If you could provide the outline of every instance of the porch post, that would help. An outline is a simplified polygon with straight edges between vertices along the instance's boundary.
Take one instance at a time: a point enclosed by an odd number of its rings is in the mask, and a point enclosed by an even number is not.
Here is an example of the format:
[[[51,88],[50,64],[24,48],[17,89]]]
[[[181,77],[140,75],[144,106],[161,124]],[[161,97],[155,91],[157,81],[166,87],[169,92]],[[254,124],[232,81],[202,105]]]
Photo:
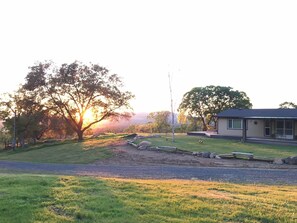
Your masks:
[[[245,142],[246,140],[247,135],[246,130],[246,119],[243,119],[242,132],[242,142]]]

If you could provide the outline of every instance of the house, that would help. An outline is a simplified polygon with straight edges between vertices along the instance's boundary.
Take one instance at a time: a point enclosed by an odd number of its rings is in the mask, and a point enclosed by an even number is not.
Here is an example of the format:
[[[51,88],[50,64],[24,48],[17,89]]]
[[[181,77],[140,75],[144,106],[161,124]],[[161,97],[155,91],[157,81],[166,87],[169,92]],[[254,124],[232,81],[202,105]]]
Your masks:
[[[289,141],[297,140],[297,109],[279,109],[232,109],[226,110],[222,112],[217,115],[218,120],[217,125],[217,129],[218,135],[230,137],[242,137],[243,142],[248,138],[259,138],[276,139],[291,140]]]

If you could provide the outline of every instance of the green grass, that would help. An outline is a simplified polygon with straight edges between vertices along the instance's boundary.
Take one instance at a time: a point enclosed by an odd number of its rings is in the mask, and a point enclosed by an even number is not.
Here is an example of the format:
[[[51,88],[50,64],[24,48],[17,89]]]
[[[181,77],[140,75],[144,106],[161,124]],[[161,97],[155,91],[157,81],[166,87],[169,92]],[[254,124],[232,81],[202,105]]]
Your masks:
[[[163,136],[159,138],[150,138],[138,140],[137,143],[143,140],[152,142],[152,146],[172,146],[176,147],[180,149],[191,151],[205,151],[214,152],[218,154],[223,154],[230,153],[235,151],[244,152],[251,152],[256,156],[276,158],[282,158],[290,156],[297,156],[297,150],[296,146],[290,146],[270,145],[251,143],[243,143],[238,140],[221,139],[217,139],[204,137],[191,136],[183,135],[175,135],[175,142],[172,142],[169,133],[168,136]],[[201,143],[198,141],[200,140],[204,141]]]
[[[252,185],[224,183],[189,180],[149,180],[127,179],[108,179],[87,177],[9,174],[0,174],[0,209],[1,223],[42,222],[90,222],[119,223],[166,222],[170,223],[217,222],[264,222],[268,223],[283,222],[297,222],[297,187],[285,185],[280,186],[262,185]]]
[[[97,160],[109,158],[113,155],[112,148],[111,150],[112,145],[120,141],[125,134],[119,134],[117,135],[107,135],[98,137],[93,139],[89,139],[82,142],[72,141],[59,142],[47,144],[40,144],[26,148],[19,148],[15,151],[9,150],[0,150],[0,160],[23,161],[28,162],[51,163],[66,163],[79,164],[92,163]],[[163,136],[160,138],[149,138],[143,140],[151,141],[153,145],[163,146],[165,145],[174,146],[180,149],[191,151],[206,151],[215,152],[218,154],[230,153],[234,151],[247,152],[252,152],[256,156],[276,158],[274,157],[281,158],[297,155],[297,148],[293,146],[287,146],[269,145],[249,143],[242,143],[237,140],[230,140],[205,138],[194,136],[176,135],[175,142],[172,142],[168,134],[168,137]],[[203,143],[199,143],[199,139],[203,141]]]
[[[27,148],[19,148],[15,151],[10,150],[8,151],[3,149],[0,153],[0,160],[26,161],[30,162],[53,163],[73,163],[71,164],[80,163],[91,163],[96,161],[96,160],[108,158],[112,156],[112,151],[110,148],[112,144],[119,141],[123,135],[106,135],[93,139],[89,139],[82,142],[74,141],[69,141],[57,143],[47,144],[40,144],[35,146],[31,146]]]

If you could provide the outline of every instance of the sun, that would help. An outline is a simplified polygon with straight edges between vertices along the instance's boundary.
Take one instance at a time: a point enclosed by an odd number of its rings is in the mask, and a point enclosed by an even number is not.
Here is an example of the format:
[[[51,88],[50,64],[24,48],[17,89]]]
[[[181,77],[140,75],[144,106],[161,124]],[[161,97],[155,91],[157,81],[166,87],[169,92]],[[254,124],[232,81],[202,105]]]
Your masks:
[[[93,113],[90,109],[86,111],[84,115],[84,121],[87,122],[85,123],[90,122],[94,120],[94,114]]]

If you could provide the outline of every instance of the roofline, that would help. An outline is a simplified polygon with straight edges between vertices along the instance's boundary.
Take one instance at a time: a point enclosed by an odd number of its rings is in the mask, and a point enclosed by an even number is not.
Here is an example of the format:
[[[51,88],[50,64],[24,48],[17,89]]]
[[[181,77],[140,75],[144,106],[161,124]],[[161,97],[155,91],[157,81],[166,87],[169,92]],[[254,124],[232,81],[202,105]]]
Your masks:
[[[238,118],[253,119],[297,119],[297,117],[268,117],[252,116],[243,117],[235,116],[216,116],[219,118]]]

